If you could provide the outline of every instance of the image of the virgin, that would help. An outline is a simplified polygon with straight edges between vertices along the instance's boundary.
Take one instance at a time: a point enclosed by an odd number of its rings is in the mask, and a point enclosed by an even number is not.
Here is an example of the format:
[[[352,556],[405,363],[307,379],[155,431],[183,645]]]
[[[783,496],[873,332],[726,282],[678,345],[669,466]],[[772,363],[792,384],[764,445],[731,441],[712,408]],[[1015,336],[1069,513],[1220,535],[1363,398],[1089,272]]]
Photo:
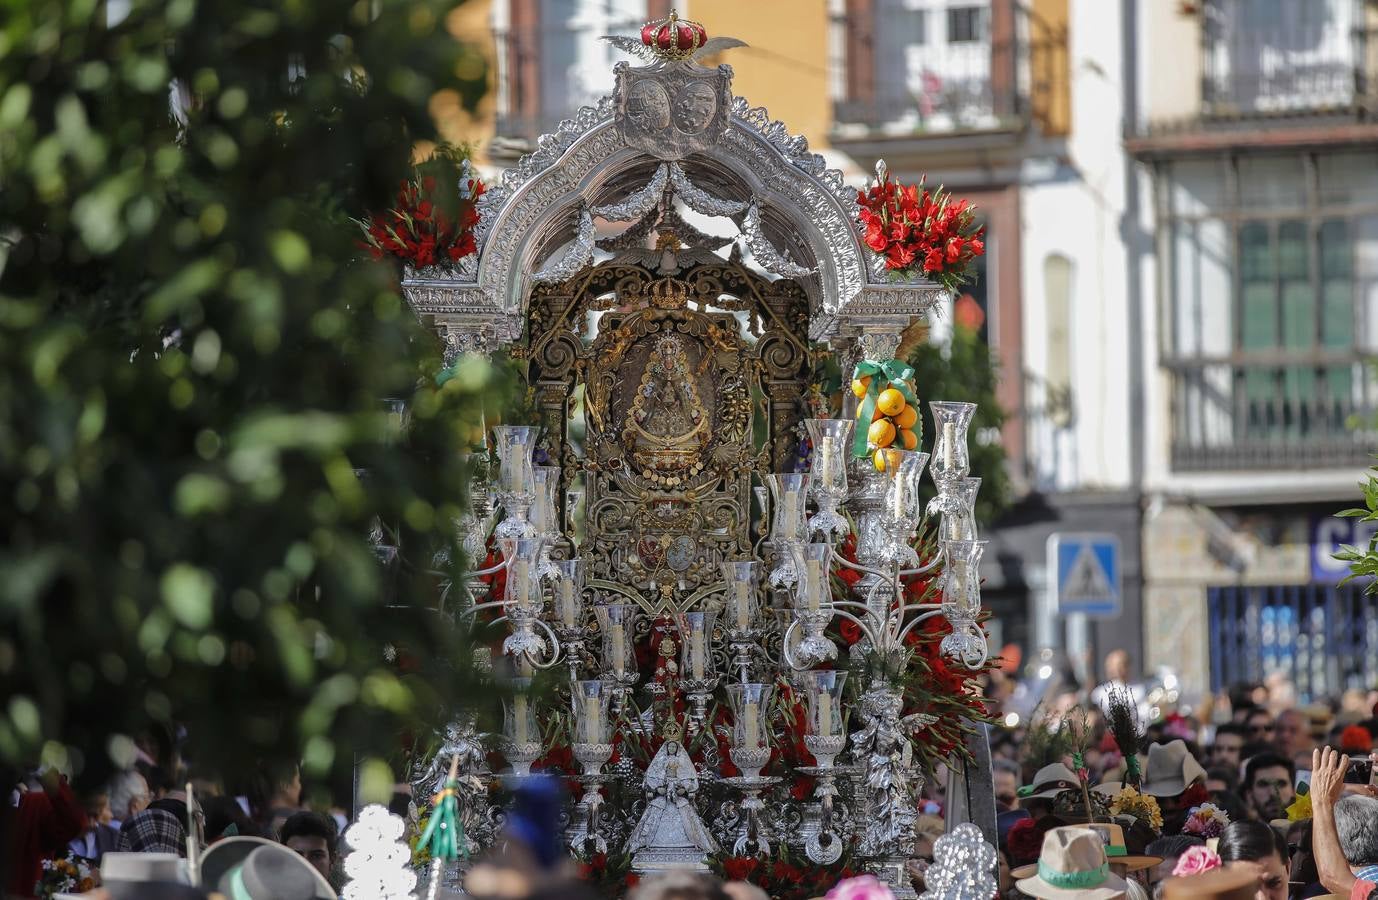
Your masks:
[[[668,94],[658,82],[648,79],[642,79],[632,85],[627,94],[626,107],[626,117],[628,122],[639,130],[649,132],[661,131],[669,127],[670,121],[670,103]]]
[[[708,84],[697,82],[686,85],[677,93],[674,103],[675,124],[680,131],[690,134],[696,134],[705,130],[711,122],[717,109],[718,101],[715,91]]]
[[[670,739],[665,741],[647,768],[644,784],[648,797],[647,809],[631,835],[629,847],[633,852],[644,849],[695,849],[708,853],[715,852],[718,846],[695,809],[692,800],[699,787],[696,769],[686,750],[678,740]]]

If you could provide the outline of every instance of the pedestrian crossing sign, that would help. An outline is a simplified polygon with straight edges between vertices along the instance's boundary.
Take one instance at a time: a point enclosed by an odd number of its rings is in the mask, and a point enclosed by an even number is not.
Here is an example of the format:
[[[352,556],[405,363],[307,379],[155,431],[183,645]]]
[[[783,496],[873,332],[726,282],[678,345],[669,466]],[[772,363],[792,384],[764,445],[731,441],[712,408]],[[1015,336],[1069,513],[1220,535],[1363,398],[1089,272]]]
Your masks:
[[[1097,617],[1117,617],[1122,609],[1122,599],[1119,539],[1116,535],[1101,533],[1053,533],[1048,540],[1049,570],[1053,577],[1052,591],[1057,600],[1058,613],[1064,615],[1079,613]]]

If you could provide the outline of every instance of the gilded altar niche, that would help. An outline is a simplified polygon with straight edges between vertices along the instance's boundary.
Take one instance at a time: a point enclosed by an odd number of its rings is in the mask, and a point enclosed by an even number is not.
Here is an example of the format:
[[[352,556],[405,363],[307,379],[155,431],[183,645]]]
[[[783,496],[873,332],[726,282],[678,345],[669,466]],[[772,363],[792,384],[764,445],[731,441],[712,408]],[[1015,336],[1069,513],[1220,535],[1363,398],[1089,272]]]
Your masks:
[[[722,561],[749,558],[761,535],[753,531],[751,510],[764,474],[790,468],[798,439],[795,428],[812,368],[807,348],[807,298],[795,282],[766,280],[733,262],[699,265],[669,276],[640,265],[608,263],[590,268],[566,282],[538,289],[530,299],[530,374],[545,427],[543,447],[562,468],[564,487],[586,491],[579,554],[586,562],[589,584],[612,602],[634,601],[651,614],[693,608],[720,590]]]

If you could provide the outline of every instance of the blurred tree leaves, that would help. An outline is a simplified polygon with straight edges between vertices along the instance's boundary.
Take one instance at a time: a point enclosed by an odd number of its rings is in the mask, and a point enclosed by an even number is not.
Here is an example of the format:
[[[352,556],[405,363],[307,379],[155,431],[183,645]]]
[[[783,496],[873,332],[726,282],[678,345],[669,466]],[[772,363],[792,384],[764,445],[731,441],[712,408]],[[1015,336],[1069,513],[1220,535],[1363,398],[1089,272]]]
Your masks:
[[[440,88],[477,102],[487,79],[479,56],[443,29],[454,0],[167,0],[33,0],[8,4],[0,25],[0,685],[0,757],[12,760],[63,759],[95,778],[110,765],[109,750],[153,723],[184,724],[196,763],[219,766],[303,757],[314,772],[353,765],[354,754],[390,752],[400,732],[455,702],[465,650],[434,608],[445,572],[433,571],[438,550],[458,562],[452,524],[466,497],[458,454],[479,421],[479,395],[501,396],[483,372],[435,386],[441,348],[407,309],[389,266],[360,262],[348,216],[386,205],[405,173],[414,141],[435,139],[425,103]],[[386,565],[367,539],[377,522],[400,552]],[[383,659],[387,647],[401,648],[400,665]]]
[[[1010,481],[1005,465],[1007,459],[998,433],[1007,415],[996,398],[998,371],[992,351],[974,329],[955,322],[950,340],[942,345],[924,339],[916,343],[907,355],[907,361],[914,369],[916,390],[922,399],[978,403],[969,432],[970,475],[983,478],[976,504],[976,517],[982,525],[991,524],[1010,504]],[[924,435],[930,440],[935,431],[931,411],[923,404]],[[931,483],[925,482],[926,490],[932,491]]]

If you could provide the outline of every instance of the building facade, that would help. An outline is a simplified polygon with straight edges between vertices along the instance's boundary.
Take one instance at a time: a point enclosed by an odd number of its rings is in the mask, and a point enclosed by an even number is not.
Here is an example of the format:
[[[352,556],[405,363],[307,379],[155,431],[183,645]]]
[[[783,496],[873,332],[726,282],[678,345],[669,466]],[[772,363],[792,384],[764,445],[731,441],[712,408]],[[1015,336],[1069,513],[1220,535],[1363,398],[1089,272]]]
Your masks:
[[[989,233],[982,277],[969,291],[1001,370],[1000,400],[1010,418],[1001,436],[1019,497],[1010,514],[993,529],[983,576],[1006,642],[1067,649],[1087,680],[1105,651],[1125,647],[1142,667],[1169,666],[1189,685],[1216,685],[1286,670],[1306,696],[1377,680],[1378,620],[1329,555],[1337,545],[1367,538],[1330,513],[1352,502],[1378,433],[1373,358],[1378,329],[1378,8],[1365,0],[988,0],[681,0],[677,12],[751,45],[731,52],[735,92],[780,118],[860,185],[881,157],[899,180],[942,183],[978,205]],[[475,118],[440,98],[436,111],[449,138],[475,144],[486,166],[508,165],[562,119],[611,90],[616,52],[599,39],[669,13],[669,0],[472,0],[457,11],[450,27],[490,55],[494,89]],[[1048,538],[1089,532],[1111,535],[1119,544],[1120,609],[1112,616],[1063,615],[1052,585]]]
[[[1151,233],[1152,245],[1138,248],[1146,314],[1142,321],[1144,466],[1144,582],[1148,656],[1181,669],[1185,682],[1219,687],[1280,672],[1293,679],[1303,700],[1375,684],[1378,619],[1357,585],[1337,586],[1345,568],[1329,557],[1339,545],[1367,539],[1333,512],[1353,504],[1378,433],[1373,361],[1378,319],[1378,8],[1358,0],[1205,0],[1199,3],[1136,3],[1140,102],[1125,144],[1139,166],[1140,215],[1135,231]]]

